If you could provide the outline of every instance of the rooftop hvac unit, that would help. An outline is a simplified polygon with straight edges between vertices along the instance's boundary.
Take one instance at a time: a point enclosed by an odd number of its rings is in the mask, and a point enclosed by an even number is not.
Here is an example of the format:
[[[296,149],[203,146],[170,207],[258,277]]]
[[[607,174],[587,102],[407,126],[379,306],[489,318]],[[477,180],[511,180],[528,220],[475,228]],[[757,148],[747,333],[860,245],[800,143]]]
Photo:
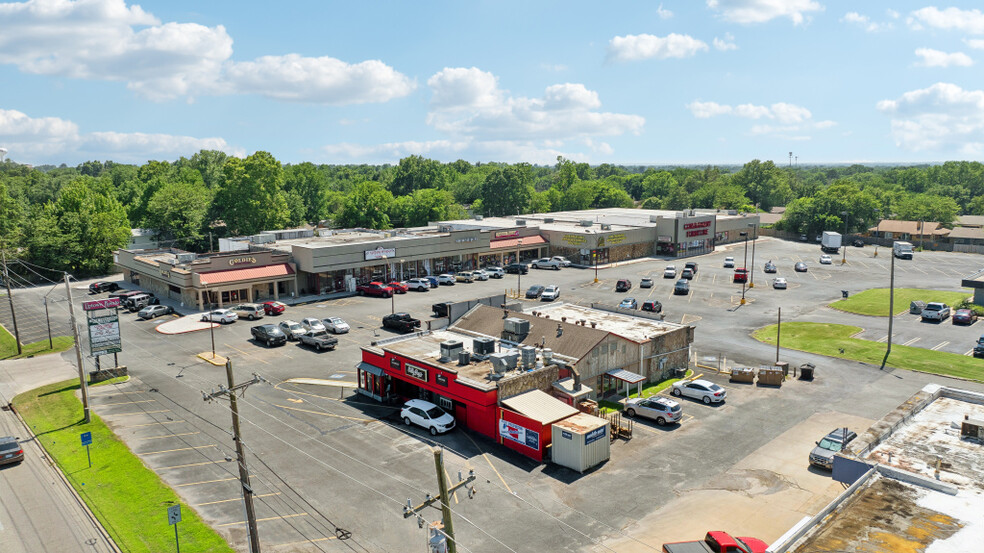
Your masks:
[[[584,219],[579,222],[580,226],[585,227],[589,227],[593,226],[594,222],[592,220],[588,219]]]
[[[458,364],[462,366],[469,365],[471,360],[471,356],[469,352],[463,350],[458,352]]]
[[[495,352],[495,340],[491,338],[475,338],[473,341],[473,351],[476,356],[482,355],[483,356],[491,354]]]
[[[250,241],[255,244],[271,243],[276,241],[276,235],[272,234],[262,233],[250,237]]]
[[[442,359],[449,360],[457,359],[458,353],[463,351],[463,345],[461,341],[455,340],[449,340],[440,343],[440,354]]]
[[[188,263],[192,262],[196,259],[197,255],[189,252],[190,253],[179,253],[175,255],[177,263]]]
[[[984,440],[984,420],[971,418],[966,415],[961,425],[961,437],[972,438],[980,441]]]
[[[552,349],[548,348],[542,349],[542,356],[544,363],[549,365],[552,361],[553,354]]]
[[[522,364],[524,368],[531,368],[535,364],[536,360],[536,348],[532,346],[524,346],[520,348]]]
[[[484,219],[483,215],[477,214],[475,215],[474,216],[474,220],[480,221]]]
[[[611,230],[611,225],[609,224],[601,224],[601,230]]]
[[[520,352],[516,349],[509,349],[504,353],[506,354],[507,368],[511,370],[516,368],[520,357]]]
[[[526,226],[527,222],[525,219],[517,219],[515,220],[516,226]]]
[[[727,215],[731,216],[735,216],[738,214],[737,210],[728,210],[727,213]]]
[[[529,333],[529,321],[524,319],[513,317],[504,319],[504,330],[507,332],[518,335],[524,335]]]
[[[439,228],[439,232],[451,232],[452,230],[452,226],[450,225],[440,225]]]
[[[493,372],[499,374],[506,373],[509,369],[509,361],[508,363],[509,353],[492,353],[489,357]]]
[[[543,219],[543,223],[547,224],[552,223],[554,223],[555,219],[552,217],[544,217]]]

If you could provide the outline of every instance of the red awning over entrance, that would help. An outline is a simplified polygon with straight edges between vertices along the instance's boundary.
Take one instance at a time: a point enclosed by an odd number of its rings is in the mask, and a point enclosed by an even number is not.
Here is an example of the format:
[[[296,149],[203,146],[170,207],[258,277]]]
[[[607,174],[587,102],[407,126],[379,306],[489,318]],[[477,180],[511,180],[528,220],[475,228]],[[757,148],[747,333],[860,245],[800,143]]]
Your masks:
[[[529,236],[521,238],[514,238],[494,240],[490,240],[490,249],[514,248],[519,245],[519,241],[522,240],[522,246],[528,246],[546,243],[546,240],[541,236],[538,235],[534,236]]]
[[[289,276],[294,274],[294,269],[288,264],[284,263],[282,264],[270,265],[264,266],[203,273],[199,273],[201,284],[208,285],[223,284],[232,282],[243,281],[248,281],[257,279],[284,276]]]

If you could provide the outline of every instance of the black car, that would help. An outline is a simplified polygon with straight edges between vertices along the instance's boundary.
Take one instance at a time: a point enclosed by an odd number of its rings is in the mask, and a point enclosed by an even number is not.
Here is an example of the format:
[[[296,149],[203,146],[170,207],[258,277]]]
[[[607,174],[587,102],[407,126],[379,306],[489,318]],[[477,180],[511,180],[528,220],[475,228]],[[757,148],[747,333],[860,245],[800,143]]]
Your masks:
[[[268,346],[283,345],[287,343],[287,335],[274,324],[264,324],[251,327],[250,331],[252,336],[258,342],[262,342]]]
[[[660,302],[655,300],[648,300],[643,302],[641,309],[644,311],[659,313],[661,312],[662,306]]]
[[[674,287],[674,295],[684,295],[689,293],[689,281],[686,279],[679,279],[676,283]]]
[[[383,317],[382,324],[384,328],[389,328],[404,332],[411,332],[420,327],[421,325],[421,321],[404,312],[398,312]]]
[[[764,271],[766,273],[776,273],[777,271],[777,266],[770,260],[765,264]]]
[[[535,299],[539,298],[542,294],[546,286],[540,285],[532,285],[527,291],[525,297],[529,299]]]
[[[24,458],[24,452],[17,438],[11,437],[0,437],[0,464],[20,463]]]
[[[529,266],[524,263],[512,263],[503,267],[504,272],[511,274],[527,274],[529,271]]]
[[[690,261],[692,262],[686,262],[683,270],[690,269],[695,276],[696,275],[698,271],[698,265],[696,262]]]
[[[860,239],[855,239],[851,244],[855,247],[864,247],[865,243]]]
[[[631,281],[627,279],[619,279],[616,284],[615,292],[626,292],[630,290],[632,286]]]
[[[114,282],[96,282],[89,285],[88,289],[91,294],[96,294],[104,292],[110,292],[115,291],[120,289],[119,285]]]
[[[974,347],[973,352],[973,357],[984,357],[984,336],[981,336],[978,340]]]

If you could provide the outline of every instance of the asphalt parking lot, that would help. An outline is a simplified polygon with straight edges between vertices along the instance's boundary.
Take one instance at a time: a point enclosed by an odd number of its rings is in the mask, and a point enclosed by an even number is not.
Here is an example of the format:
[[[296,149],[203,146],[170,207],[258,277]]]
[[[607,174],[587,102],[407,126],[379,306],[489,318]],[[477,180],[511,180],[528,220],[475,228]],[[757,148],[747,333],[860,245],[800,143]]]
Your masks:
[[[458,285],[386,299],[356,297],[302,304],[264,322],[339,315],[353,326],[335,351],[318,353],[292,343],[272,349],[250,341],[248,321],[214,328],[216,354],[231,358],[238,382],[255,372],[270,382],[251,386],[239,403],[257,499],[260,540],[273,551],[335,551],[357,542],[369,551],[402,551],[426,538],[413,520],[402,520],[402,504],[437,491],[430,445],[444,446],[449,477],[475,469],[479,492],[473,500],[460,496],[454,501],[456,534],[466,550],[545,551],[658,550],[660,542],[699,536],[711,525],[773,541],[794,521],[818,509],[840,488],[808,468],[800,440],[808,444],[829,425],[878,419],[928,382],[946,382],[981,390],[980,385],[785,351],[781,357],[792,364],[815,362],[818,376],[813,382],[790,381],[780,389],[729,383],[716,373],[704,375],[728,389],[728,402],[714,407],[683,399],[685,419],[680,425],[663,428],[639,420],[632,440],[614,442],[610,462],[585,475],[524,458],[482,437],[458,430],[436,438],[394,421],[393,410],[354,395],[351,390],[362,344],[393,334],[378,327],[392,307],[427,319],[432,302],[481,297],[517,288],[517,277]],[[846,264],[818,265],[819,245],[760,239],[755,249],[754,288],[746,290],[747,303],[740,306],[741,284],[733,284],[722,259],[733,255],[741,267],[745,250],[741,243],[695,259],[700,267],[687,296],[672,295],[673,279],[661,278],[667,263],[681,268],[686,260],[641,260],[600,270],[597,284],[592,269],[534,270],[520,278],[523,291],[532,284],[561,285],[561,302],[617,304],[625,296],[662,301],[667,320],[696,326],[695,351],[702,356],[724,355],[738,365],[771,364],[776,350],[748,338],[751,330],[774,322],[780,306],[784,320],[839,322],[864,327],[862,337],[877,340],[886,333],[888,319],[844,314],[825,306],[848,292],[888,286],[889,250],[850,247]],[[99,390],[93,406],[138,454],[242,551],[245,547],[242,507],[237,494],[227,404],[203,401],[202,394],[225,384],[225,371],[195,356],[211,350],[210,331],[165,336],[154,328],[173,317],[141,322],[134,314],[120,314],[125,350],[119,357],[135,378],[127,384]],[[896,286],[959,290],[960,278],[980,268],[979,255],[929,252],[896,263]],[[920,323],[908,315],[896,318],[895,342],[965,354],[980,333],[979,323],[967,328]],[[19,313],[37,313],[45,289],[14,291]],[[761,268],[770,258],[790,284],[787,290],[773,290]],[[51,320],[67,326],[65,304],[52,305]],[[618,278],[631,278],[634,287],[627,293],[613,292]],[[334,538],[335,524],[353,533],[348,545]],[[295,384],[296,377],[324,379],[323,385]],[[653,289],[638,288],[642,275],[654,278]],[[808,273],[792,272],[797,260],[809,263]]]

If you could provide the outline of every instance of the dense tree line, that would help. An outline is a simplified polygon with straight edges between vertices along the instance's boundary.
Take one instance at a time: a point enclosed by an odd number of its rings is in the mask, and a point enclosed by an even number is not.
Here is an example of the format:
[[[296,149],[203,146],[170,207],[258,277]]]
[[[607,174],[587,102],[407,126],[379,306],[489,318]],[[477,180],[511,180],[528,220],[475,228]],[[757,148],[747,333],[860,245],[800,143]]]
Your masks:
[[[984,165],[972,161],[908,167],[870,167],[861,165],[822,167],[786,167],[755,159],[741,166],[657,167],[594,166],[559,158],[554,166],[497,163],[475,164],[460,160],[448,164],[414,155],[401,160],[398,165],[284,165],[267,152],[257,152],[245,158],[230,157],[220,151],[205,151],[173,162],[152,161],[140,166],[91,161],[72,167],[31,167],[7,161],[0,165],[0,245],[37,264],[83,276],[102,274],[112,267],[112,251],[127,244],[131,228],[150,228],[163,243],[195,251],[207,251],[213,237],[253,234],[265,230],[322,223],[338,228],[362,227],[380,229],[426,225],[430,221],[459,218],[474,214],[490,216],[610,207],[673,209],[701,208],[767,211],[779,205],[788,208],[780,227],[801,233],[834,230],[862,231],[882,217],[950,223],[961,213],[984,215]]]

